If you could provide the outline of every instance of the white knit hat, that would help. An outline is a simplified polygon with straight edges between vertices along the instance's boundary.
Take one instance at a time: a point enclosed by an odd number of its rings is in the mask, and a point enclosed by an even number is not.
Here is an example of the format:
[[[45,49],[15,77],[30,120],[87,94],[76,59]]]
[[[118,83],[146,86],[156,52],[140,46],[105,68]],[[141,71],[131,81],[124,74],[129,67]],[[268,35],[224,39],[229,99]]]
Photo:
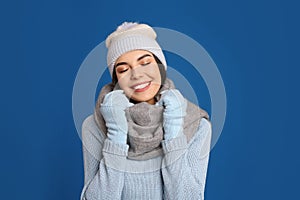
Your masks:
[[[163,53],[161,48],[156,40],[156,34],[154,30],[150,26],[146,24],[141,24],[130,22],[125,22],[119,26],[116,30],[107,37],[106,42],[106,47],[108,48],[107,59],[107,64],[111,75],[112,75],[115,63],[116,60],[123,54],[129,51],[134,50],[146,50],[154,54],[162,63],[167,70],[167,64]]]

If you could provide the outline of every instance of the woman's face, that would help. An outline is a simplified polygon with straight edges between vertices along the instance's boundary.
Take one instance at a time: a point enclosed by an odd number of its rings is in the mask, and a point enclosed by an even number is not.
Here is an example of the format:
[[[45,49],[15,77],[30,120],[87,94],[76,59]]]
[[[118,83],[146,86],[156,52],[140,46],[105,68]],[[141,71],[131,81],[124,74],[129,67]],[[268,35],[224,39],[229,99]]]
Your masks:
[[[135,51],[130,51],[123,54],[116,60],[115,65],[115,70],[118,81],[120,88],[124,91],[127,96],[135,101],[140,102],[147,102],[151,104],[155,104],[155,100],[154,97],[160,89],[161,83],[161,77],[157,62],[151,53],[147,51],[143,50],[133,50]]]

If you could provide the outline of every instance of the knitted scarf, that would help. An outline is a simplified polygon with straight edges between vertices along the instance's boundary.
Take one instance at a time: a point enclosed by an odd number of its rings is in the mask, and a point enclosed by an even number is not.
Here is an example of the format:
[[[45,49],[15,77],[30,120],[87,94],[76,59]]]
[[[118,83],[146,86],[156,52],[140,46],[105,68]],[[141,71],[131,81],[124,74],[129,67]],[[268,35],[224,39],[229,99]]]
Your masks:
[[[128,131],[127,144],[129,145],[128,156],[126,156],[130,159],[137,160],[145,160],[156,157],[163,154],[162,153],[161,141],[163,140],[163,114],[164,108],[161,106],[152,105],[145,102],[140,102],[126,109],[125,112],[128,124]],[[189,101],[187,101],[187,106],[186,115],[184,119],[183,132],[186,136],[188,143],[197,130],[199,126],[201,118],[203,117],[209,120],[207,112]],[[94,114],[94,118],[99,129],[105,134],[107,133],[107,129],[103,118],[100,112],[100,107],[106,94],[114,90],[114,85],[110,83],[104,86],[99,94],[96,104]],[[169,89],[174,89],[175,87],[172,81],[167,78],[161,89],[155,97],[158,102],[160,97],[159,92]]]

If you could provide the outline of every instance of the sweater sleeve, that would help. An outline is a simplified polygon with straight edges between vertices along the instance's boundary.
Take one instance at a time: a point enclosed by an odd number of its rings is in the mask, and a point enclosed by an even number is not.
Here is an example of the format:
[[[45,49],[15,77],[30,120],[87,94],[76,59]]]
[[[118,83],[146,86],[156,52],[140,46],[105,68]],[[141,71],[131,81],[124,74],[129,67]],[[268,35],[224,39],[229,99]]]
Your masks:
[[[82,126],[82,136],[84,168],[84,186],[81,193],[81,200],[92,200],[121,199],[122,192],[124,184],[124,172],[116,169],[107,163],[115,163],[116,165],[126,159],[127,154],[128,150],[128,145],[115,143],[107,139],[104,135],[98,128],[94,122],[94,120],[91,115],[84,122]]]
[[[209,156],[211,136],[212,131],[210,122],[206,119],[202,118],[198,129],[194,136],[189,143],[187,143],[186,136],[182,135],[170,140],[163,140],[162,143],[163,150],[165,155],[163,160],[162,167],[162,173],[164,184],[164,199],[171,200],[181,200],[185,199],[194,200],[204,200],[204,193]]]

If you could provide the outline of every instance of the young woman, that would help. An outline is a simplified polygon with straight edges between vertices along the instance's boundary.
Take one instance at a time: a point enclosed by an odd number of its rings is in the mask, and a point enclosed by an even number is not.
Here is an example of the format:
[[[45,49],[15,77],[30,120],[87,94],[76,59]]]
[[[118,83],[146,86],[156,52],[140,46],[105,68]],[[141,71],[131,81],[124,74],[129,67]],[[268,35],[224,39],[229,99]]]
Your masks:
[[[163,53],[159,45],[156,41],[156,34],[150,25],[124,22],[106,40],[106,45],[108,49],[107,60],[109,70],[112,76],[112,83],[104,86],[99,95],[94,114],[86,118],[82,126],[82,134],[84,165],[84,185],[81,195],[82,200],[111,200],[123,199],[127,200],[142,199],[168,199],[172,200],[195,199],[203,200],[209,156],[211,135],[211,125],[206,112],[183,97],[175,87],[172,81],[166,77],[167,64]]]

